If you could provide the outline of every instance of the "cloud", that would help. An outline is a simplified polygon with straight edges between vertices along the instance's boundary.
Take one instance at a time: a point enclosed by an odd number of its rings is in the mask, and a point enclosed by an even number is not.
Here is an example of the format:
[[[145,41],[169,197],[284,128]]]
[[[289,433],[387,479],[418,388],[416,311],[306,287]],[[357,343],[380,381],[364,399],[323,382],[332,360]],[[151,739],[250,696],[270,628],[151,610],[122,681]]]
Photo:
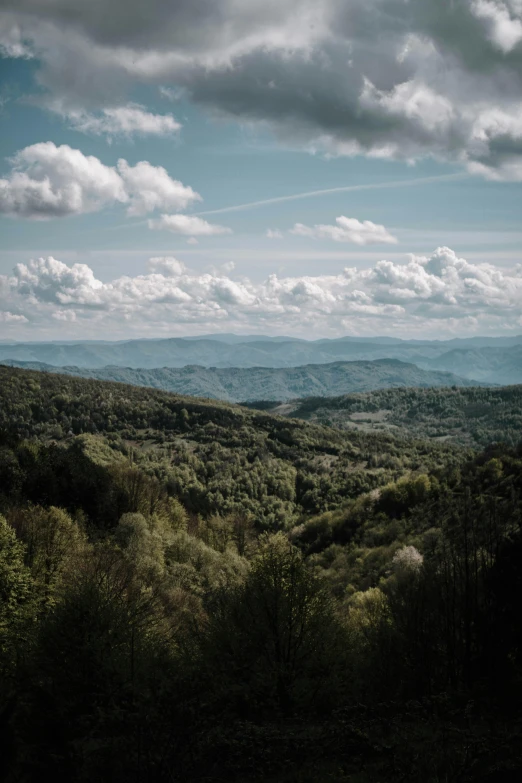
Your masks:
[[[31,59],[33,55],[31,48],[23,39],[22,31],[20,27],[14,19],[8,15],[4,16],[0,16],[0,56],[4,57],[15,58]]]
[[[499,0],[474,0],[471,4],[471,9],[478,19],[484,20],[487,24],[490,40],[506,54],[516,47],[522,40],[522,9],[520,3],[515,0],[510,0],[506,3]]]
[[[19,315],[9,322],[12,329],[25,317],[40,329],[48,328],[55,321],[68,321],[73,334],[81,335],[88,324],[89,334],[113,334],[118,336],[181,333],[189,325],[205,331],[215,331],[217,323],[241,331],[291,332],[305,336],[320,334],[376,334],[385,331],[405,335],[461,335],[494,329],[499,332],[520,330],[522,306],[522,273],[518,268],[510,271],[487,264],[473,264],[445,246],[426,256],[411,256],[405,264],[382,259],[371,268],[347,268],[334,275],[283,277],[273,273],[259,283],[243,277],[232,277],[234,270],[230,263],[200,274],[187,269],[183,263],[171,256],[150,258],[147,274],[119,277],[108,282],[100,281],[87,264],[68,265],[52,257],[35,259],[16,265],[12,276],[0,276],[0,311],[16,309]]]
[[[282,239],[283,235],[281,231],[268,228],[266,231],[266,237],[269,239]]]
[[[185,91],[181,88],[174,88],[162,86],[160,85],[158,89],[161,96],[166,99],[172,102],[176,102],[182,99],[185,95]]]
[[[185,265],[174,257],[154,257],[149,259],[148,264],[148,268],[153,272],[162,274],[166,277],[178,277],[184,274],[186,271]]]
[[[69,216],[98,211],[104,207],[120,203],[126,205],[128,216],[142,215],[157,209],[183,209],[191,202],[201,200],[199,194],[170,177],[164,168],[156,167],[143,160],[133,167],[123,159],[119,160],[116,167],[107,166],[94,156],[86,156],[81,151],[65,145],[57,146],[51,141],[31,145],[18,152],[11,160],[12,166],[11,172],[0,181],[0,213],[12,216],[34,219],[43,219]]]
[[[87,134],[100,135],[105,135],[109,137],[120,136],[167,136],[177,133],[183,126],[170,114],[161,115],[148,112],[142,106],[134,104],[104,108],[99,113],[78,110],[62,111],[57,107],[57,112],[64,115],[68,120],[73,129]]]
[[[179,0],[175,3],[154,0],[146,17],[136,1],[108,0],[104,3],[44,0],[3,0],[0,25],[4,51],[12,56],[34,56],[41,63],[36,77],[51,103],[58,100],[68,111],[89,112],[103,120],[105,110],[115,111],[128,105],[125,99],[137,85],[157,86],[165,98],[184,94],[200,104],[245,121],[267,123],[280,138],[302,147],[337,154],[413,160],[430,157],[459,164],[477,174],[499,179],[522,180],[522,135],[520,119],[520,96],[522,85],[522,7],[519,0],[442,0],[434,6],[433,0],[322,0],[253,0],[239,5],[236,0]]]
[[[310,227],[297,222],[290,233],[297,235],[319,239],[331,239],[338,242],[350,242],[358,245],[379,244],[397,244],[397,239],[387,231],[385,227],[367,220],[361,221],[343,216],[338,216],[336,220],[336,225],[329,225],[321,224]]]
[[[72,322],[76,320],[76,312],[73,310],[57,310],[52,313],[52,318],[58,321],[67,322]]]
[[[24,315],[18,314],[14,314],[8,311],[0,311],[0,322],[3,323],[19,324],[24,323],[28,323],[28,319]]]
[[[199,217],[180,214],[167,215],[163,213],[159,219],[150,219],[148,222],[149,228],[156,230],[168,230],[174,233],[195,236],[207,236],[231,233],[231,229],[227,227],[216,224],[212,224]]]
[[[164,210],[183,209],[193,202],[202,200],[200,195],[191,188],[183,185],[180,181],[173,180],[163,167],[153,166],[146,161],[142,161],[131,167],[125,160],[119,159],[117,167],[120,175],[129,194],[128,215],[142,215],[155,210]]]

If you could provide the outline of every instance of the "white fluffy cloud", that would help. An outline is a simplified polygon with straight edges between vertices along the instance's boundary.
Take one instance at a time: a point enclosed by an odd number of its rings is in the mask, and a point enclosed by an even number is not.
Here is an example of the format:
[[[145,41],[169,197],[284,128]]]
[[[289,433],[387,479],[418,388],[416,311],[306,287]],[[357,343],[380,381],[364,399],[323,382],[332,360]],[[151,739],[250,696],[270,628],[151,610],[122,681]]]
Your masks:
[[[104,108],[99,112],[91,112],[83,110],[63,110],[57,107],[57,112],[65,116],[74,129],[87,134],[104,135],[108,137],[121,136],[146,136],[167,136],[177,133],[183,126],[170,114],[156,114],[146,111],[142,106],[134,104]]]
[[[231,233],[231,229],[227,227],[217,224],[212,224],[199,217],[181,214],[162,214],[159,219],[152,219],[148,221],[149,228],[156,230],[167,230],[173,233],[191,236],[207,236]]]
[[[67,320],[71,329],[88,329],[90,333],[128,334],[129,322],[137,334],[177,333],[190,324],[209,331],[215,330],[217,322],[242,331],[268,330],[274,332],[289,330],[303,334],[377,333],[391,330],[395,333],[424,335],[473,333],[485,328],[508,331],[522,327],[522,269],[507,271],[488,264],[474,264],[456,255],[451,249],[443,247],[426,257],[411,256],[409,262],[403,264],[382,260],[370,269],[347,268],[336,275],[283,277],[273,274],[261,282],[232,276],[233,268],[226,265],[203,274],[191,272],[175,257],[155,257],[150,259],[147,274],[120,277],[106,283],[98,279],[86,264],[68,265],[52,257],[36,259],[16,265],[12,276],[0,277],[0,319],[14,329],[24,319],[40,325]],[[10,316],[13,309],[20,315]]]
[[[94,212],[117,203],[126,204],[129,216],[142,215],[155,210],[184,209],[188,204],[202,199],[193,189],[170,177],[164,168],[156,167],[143,160],[133,166],[121,158],[115,167],[105,165],[97,157],[84,155],[81,151],[65,145],[57,146],[51,141],[34,144],[25,148],[14,156],[10,173],[0,180],[0,213],[25,218],[42,219]]]
[[[486,22],[491,40],[506,54],[516,47],[522,39],[522,8],[519,0],[509,0],[505,3],[500,0],[472,0],[471,9],[477,18]]]
[[[117,166],[118,171],[124,182],[129,195],[128,215],[142,215],[155,210],[163,210],[184,209],[192,202],[201,200],[201,196],[192,189],[171,178],[163,167],[156,167],[145,161],[140,162],[131,167],[125,160],[120,159]]]
[[[153,0],[146,16],[138,0],[107,0],[103,3],[71,0],[3,0],[0,16],[0,47],[9,55],[39,58],[38,83],[47,93],[49,103],[58,102],[70,112],[90,112],[100,124],[123,121],[103,112],[123,110],[135,84],[161,86],[163,96],[177,96],[182,92],[203,105],[237,117],[269,123],[279,135],[295,143],[340,154],[355,154],[412,160],[428,156],[462,164],[474,172],[494,178],[522,180],[522,136],[520,118],[520,98],[522,87],[522,8],[520,0],[338,0],[248,0],[178,0],[174,3]]]
[[[336,225],[317,224],[311,227],[297,222],[290,233],[297,235],[319,239],[331,239],[338,242],[350,242],[358,245],[379,244],[396,244],[397,240],[384,226],[367,220],[361,222],[357,219],[340,216],[336,218]]]
[[[8,324],[15,324],[28,323],[28,319],[24,315],[20,314],[14,314],[8,311],[0,311],[0,322]]]

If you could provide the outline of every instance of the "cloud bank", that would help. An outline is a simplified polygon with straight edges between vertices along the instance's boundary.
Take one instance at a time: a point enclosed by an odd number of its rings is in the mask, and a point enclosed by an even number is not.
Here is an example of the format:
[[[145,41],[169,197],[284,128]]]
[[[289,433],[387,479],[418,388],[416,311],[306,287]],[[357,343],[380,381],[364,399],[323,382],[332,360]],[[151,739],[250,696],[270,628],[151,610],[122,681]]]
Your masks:
[[[287,141],[336,154],[415,160],[428,156],[460,164],[472,172],[493,179],[522,181],[522,5],[519,0],[326,0],[249,0],[248,4],[230,0],[150,0],[146,14],[138,0],[3,0],[0,16],[0,48],[10,56],[33,57],[40,62],[36,77],[50,104],[57,102],[70,112],[94,112],[94,118],[83,122],[94,129],[123,123],[122,113],[135,84],[162,87],[164,96],[185,94],[209,109],[244,120],[262,122]],[[149,127],[158,129],[158,118]]]
[[[302,336],[387,333],[436,337],[478,333],[487,329],[502,332],[518,331],[522,325],[522,266],[507,272],[489,264],[473,264],[458,256],[449,248],[441,247],[428,256],[413,256],[404,264],[383,260],[370,269],[346,268],[336,275],[283,277],[273,274],[260,283],[242,277],[232,278],[233,267],[225,266],[206,274],[191,273],[179,259],[171,257],[150,258],[148,272],[134,277],[123,276],[106,283],[98,279],[87,264],[68,265],[52,257],[35,259],[17,265],[11,276],[0,276],[0,309],[5,331],[23,338],[24,328],[37,325],[47,334],[53,321],[68,322],[71,334],[113,334],[173,334],[229,328],[239,331],[291,332]]]

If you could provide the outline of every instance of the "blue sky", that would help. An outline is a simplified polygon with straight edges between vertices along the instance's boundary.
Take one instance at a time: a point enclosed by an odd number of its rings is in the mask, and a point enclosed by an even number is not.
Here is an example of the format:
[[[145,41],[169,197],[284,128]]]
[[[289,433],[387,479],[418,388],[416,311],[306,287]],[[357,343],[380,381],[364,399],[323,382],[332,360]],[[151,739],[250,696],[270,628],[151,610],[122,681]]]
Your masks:
[[[517,2],[463,2],[473,34],[483,35],[485,79],[479,80],[475,63],[458,64],[423,19],[424,0],[413,0],[412,16],[406,19],[394,0],[381,0],[404,26],[393,54],[398,74],[389,78],[391,53],[380,52],[382,74],[366,63],[377,36],[385,35],[384,22],[374,19],[374,37],[360,45],[359,93],[327,93],[349,60],[337,65],[341,43],[355,51],[348,33],[340,44],[327,23],[341,6],[333,0],[324,3],[322,17],[286,46],[293,13],[312,8],[306,1],[288,0],[287,15],[267,4],[267,17],[243,18],[231,2],[219,0],[224,32],[231,18],[239,31],[208,59],[203,25],[185,16],[187,41],[196,36],[188,53],[184,40],[163,42],[161,24],[151,25],[122,76],[121,58],[136,46],[131,7],[128,32],[108,30],[88,6],[75,26],[49,2],[28,2],[0,14],[1,133],[0,250],[0,339],[47,339],[61,336],[65,322],[72,337],[98,337],[110,329],[115,338],[219,331],[292,332],[306,337],[382,333],[439,335],[516,332],[521,330],[522,192],[522,107],[516,87],[496,100],[495,78],[500,69],[520,84],[521,10]],[[453,84],[440,86],[439,69],[413,45],[420,34],[429,35],[437,58],[454,67]],[[98,191],[95,173],[86,187],[82,172],[95,158],[113,190]],[[181,195],[167,195],[153,181],[160,167],[185,189]],[[121,175],[120,158],[131,168],[146,160],[148,184]],[[429,271],[436,248],[447,248],[443,271]],[[134,297],[122,292],[122,278],[139,279]],[[205,21],[216,11],[200,1],[192,6]],[[346,267],[358,270],[350,285],[338,282]],[[263,60],[268,45],[273,46],[278,69]],[[176,259],[182,266],[161,267],[150,259]],[[507,13],[510,34],[498,23],[494,13]],[[71,206],[71,188],[81,188],[78,205]],[[412,60],[409,72],[403,72],[404,46]],[[325,74],[319,55],[329,57],[331,74]],[[82,155],[72,164],[63,150],[71,149]],[[280,281],[276,292],[266,284],[272,274]],[[377,268],[384,259],[392,265],[385,274]],[[122,4],[110,0],[116,20]],[[274,107],[272,93],[285,93]],[[182,60],[171,74],[173,56]],[[147,187],[155,193],[145,205]]]

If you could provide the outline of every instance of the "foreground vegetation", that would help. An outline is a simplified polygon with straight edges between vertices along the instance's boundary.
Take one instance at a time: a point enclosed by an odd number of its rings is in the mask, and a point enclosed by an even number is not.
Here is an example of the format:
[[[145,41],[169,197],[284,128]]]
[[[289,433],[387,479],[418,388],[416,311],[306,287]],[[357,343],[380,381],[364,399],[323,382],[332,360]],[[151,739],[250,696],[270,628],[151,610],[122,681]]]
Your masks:
[[[243,409],[110,384],[5,369],[1,376],[0,499],[0,777],[10,783],[41,781],[245,781],[377,783],[381,781],[518,780],[522,766],[522,571],[522,448],[493,444],[480,454],[374,434],[344,433]],[[394,458],[393,466],[372,467],[373,462]]]

